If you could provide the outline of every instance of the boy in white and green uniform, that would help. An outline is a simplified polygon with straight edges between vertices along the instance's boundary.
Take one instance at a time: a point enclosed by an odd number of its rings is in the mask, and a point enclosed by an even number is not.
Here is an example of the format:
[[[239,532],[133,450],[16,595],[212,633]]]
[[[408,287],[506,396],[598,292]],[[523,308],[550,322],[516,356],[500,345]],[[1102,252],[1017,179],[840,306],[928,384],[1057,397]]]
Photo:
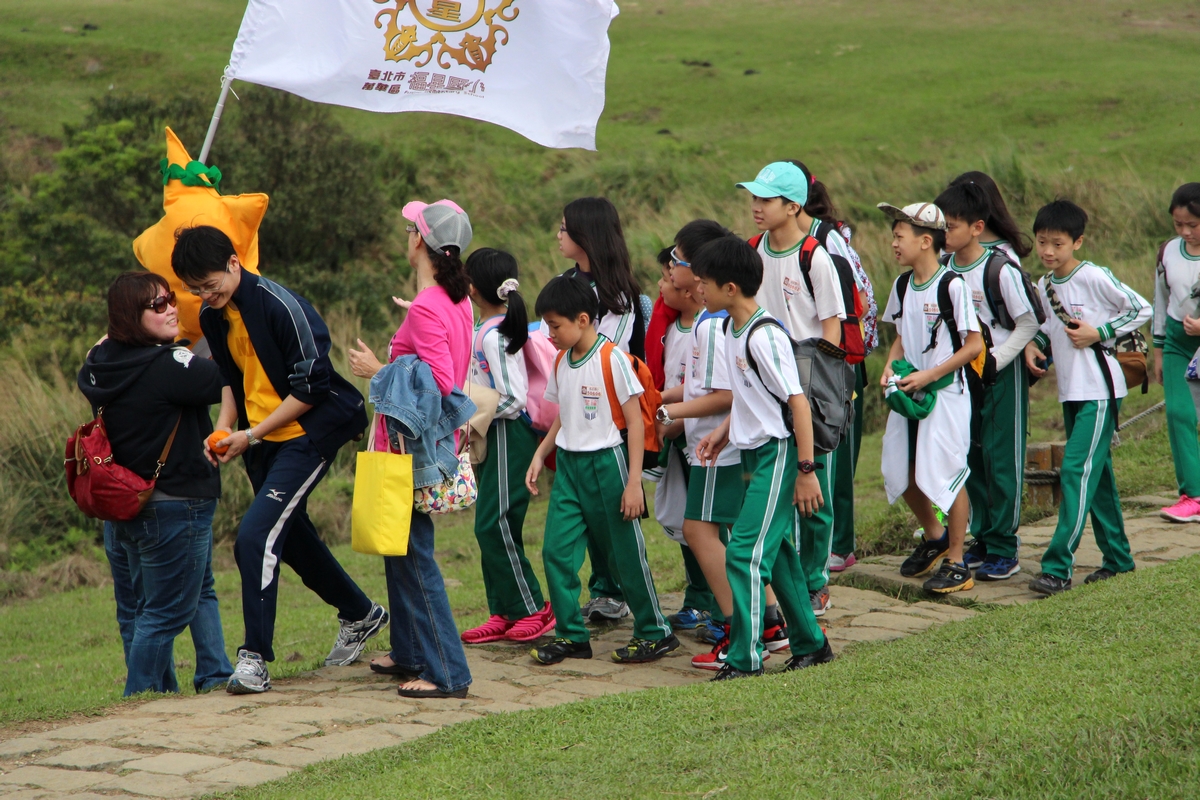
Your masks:
[[[1174,522],[1200,522],[1200,446],[1197,439],[1197,417],[1195,401],[1186,374],[1189,364],[1200,349],[1200,335],[1188,334],[1189,327],[1195,332],[1200,326],[1200,183],[1189,183],[1179,187],[1173,195],[1170,210],[1178,236],[1162,245],[1156,267],[1153,327],[1155,370],[1164,388],[1167,428],[1180,498],[1178,503],[1161,509],[1160,515]]]
[[[944,263],[967,282],[980,325],[989,332],[996,369],[995,383],[983,387],[973,410],[973,434],[968,460],[970,475],[966,485],[971,507],[970,525],[975,542],[965,553],[966,567],[976,570],[975,578],[987,581],[1006,580],[1020,571],[1018,553],[1026,443],[1028,400],[1028,377],[1023,358],[1024,348],[1038,331],[1039,322],[1018,266],[1002,253],[982,246],[979,241],[992,211],[987,191],[975,183],[953,184],[933,201],[945,216],[947,227]],[[999,259],[999,297],[990,296],[985,277],[993,258]],[[1012,330],[1000,322],[1005,318],[1012,319]]]
[[[763,265],[763,281],[755,299],[797,341],[820,337],[838,346],[842,339],[841,321],[846,317],[840,281],[825,246],[818,245],[812,255],[811,264],[806,278],[800,260],[800,251],[807,234],[797,226],[796,219],[808,199],[809,183],[803,171],[791,162],[775,162],[764,167],[753,181],[736,184],[752,194],[752,209],[757,227],[763,232],[755,243]],[[798,532],[799,552],[814,613],[823,614],[830,607],[828,562],[832,551],[834,523],[834,504],[828,501],[810,516],[796,515],[794,521]],[[821,467],[816,473],[824,498],[832,499],[831,480],[836,468],[836,452],[815,457]]]
[[[713,680],[725,680],[763,673],[765,596],[764,582],[771,583],[788,623],[792,656],[785,669],[797,669],[831,661],[834,655],[805,598],[805,583],[795,546],[793,514],[811,515],[825,502],[816,474],[821,468],[813,459],[811,415],[798,378],[790,341],[780,326],[753,300],[763,278],[762,261],[750,245],[731,235],[705,245],[694,258],[693,270],[702,281],[706,305],[710,311],[729,311],[725,355],[730,366],[733,402],[729,418],[697,444],[697,455],[703,464],[714,463],[726,444],[739,448],[746,487],[741,510],[730,532],[726,555],[726,571],[732,593],[730,640],[724,664]],[[780,403],[786,402],[794,421],[791,431],[786,427]]]
[[[602,555],[622,588],[634,618],[634,639],[612,655],[617,662],[636,663],[657,659],[680,646],[662,613],[646,557],[645,542],[639,520],[646,510],[641,480],[645,430],[639,400],[643,390],[626,355],[597,333],[593,324],[598,302],[586,281],[571,275],[561,275],[548,282],[537,299],[536,312],[546,323],[550,338],[560,352],[546,390],[546,399],[559,405],[559,414],[534,456],[526,477],[527,488],[536,495],[536,482],[551,448],[557,447],[557,470],[548,510],[542,551],[550,600],[557,621],[555,642],[531,651],[536,662],[553,665],[567,658],[591,658],[590,637],[578,604],[581,586],[578,574],[590,541],[593,552]],[[626,447],[609,399],[611,391],[624,416],[629,441]]]
[[[1113,470],[1111,443],[1121,399],[1128,393],[1122,369],[1110,349],[1116,337],[1136,331],[1151,317],[1151,306],[1107,269],[1074,257],[1081,246],[1088,215],[1071,201],[1058,200],[1040,209],[1033,225],[1038,255],[1052,273],[1039,280],[1038,289],[1047,317],[1035,339],[1025,349],[1025,359],[1030,371],[1037,376],[1045,375],[1046,350],[1052,350],[1068,440],[1059,472],[1062,497],[1056,530],[1041,560],[1042,573],[1029,584],[1032,590],[1049,596],[1071,588],[1075,554],[1090,511],[1094,535],[1104,558],[1100,569],[1085,578],[1086,584],[1134,570]]]

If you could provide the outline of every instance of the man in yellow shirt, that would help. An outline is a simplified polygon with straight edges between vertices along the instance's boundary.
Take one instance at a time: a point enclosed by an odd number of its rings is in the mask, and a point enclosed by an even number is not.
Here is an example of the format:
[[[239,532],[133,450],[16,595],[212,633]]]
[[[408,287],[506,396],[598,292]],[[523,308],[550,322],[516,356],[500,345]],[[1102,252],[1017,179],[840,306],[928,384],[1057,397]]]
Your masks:
[[[305,299],[274,282],[242,269],[231,240],[215,227],[197,226],[178,233],[171,264],[179,279],[204,300],[200,316],[201,328],[225,380],[217,428],[230,433],[225,450],[208,456],[224,464],[240,454],[256,495],[240,523],[234,553],[241,573],[245,640],[227,690],[232,694],[259,693],[271,688],[266,663],[274,660],[273,639],[280,560],[292,567],[307,586],[338,611],[340,630],[325,665],[348,665],[359,657],[367,641],[388,623],[388,611],[367,597],[324,545],[306,511],[306,500],[344,443],[361,437],[367,421],[362,395],[334,370],[329,359],[330,339],[325,323]]]

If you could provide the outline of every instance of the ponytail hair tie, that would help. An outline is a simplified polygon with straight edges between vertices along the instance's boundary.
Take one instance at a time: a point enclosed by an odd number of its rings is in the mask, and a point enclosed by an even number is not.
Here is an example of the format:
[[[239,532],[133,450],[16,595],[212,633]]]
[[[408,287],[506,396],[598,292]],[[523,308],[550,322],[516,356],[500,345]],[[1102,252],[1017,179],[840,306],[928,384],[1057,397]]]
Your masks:
[[[510,293],[517,290],[519,287],[519,282],[515,279],[510,278],[503,281],[497,289],[496,293],[499,299],[506,300]]]

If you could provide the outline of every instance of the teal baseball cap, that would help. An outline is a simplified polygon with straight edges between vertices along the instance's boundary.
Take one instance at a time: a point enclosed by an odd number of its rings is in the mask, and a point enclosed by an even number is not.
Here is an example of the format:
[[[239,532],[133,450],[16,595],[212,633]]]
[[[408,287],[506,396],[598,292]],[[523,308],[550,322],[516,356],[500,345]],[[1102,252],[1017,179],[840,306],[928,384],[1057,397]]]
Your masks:
[[[802,169],[789,162],[774,162],[761,169],[754,181],[738,183],[737,187],[745,189],[755,196],[765,198],[781,197],[804,206],[807,202],[809,193],[809,179]]]

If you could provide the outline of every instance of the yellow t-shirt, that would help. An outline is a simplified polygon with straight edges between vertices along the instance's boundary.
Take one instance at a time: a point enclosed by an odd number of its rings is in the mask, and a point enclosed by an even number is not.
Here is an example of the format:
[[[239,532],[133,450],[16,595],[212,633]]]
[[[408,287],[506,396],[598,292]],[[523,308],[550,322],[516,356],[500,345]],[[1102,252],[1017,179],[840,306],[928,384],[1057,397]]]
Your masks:
[[[227,341],[232,359],[243,374],[243,384],[247,417],[251,427],[258,425],[282,402],[257,356],[239,311],[228,304],[224,310],[226,319],[230,326]],[[307,435],[298,421],[294,421],[273,431],[262,439],[272,442],[284,442]]]

